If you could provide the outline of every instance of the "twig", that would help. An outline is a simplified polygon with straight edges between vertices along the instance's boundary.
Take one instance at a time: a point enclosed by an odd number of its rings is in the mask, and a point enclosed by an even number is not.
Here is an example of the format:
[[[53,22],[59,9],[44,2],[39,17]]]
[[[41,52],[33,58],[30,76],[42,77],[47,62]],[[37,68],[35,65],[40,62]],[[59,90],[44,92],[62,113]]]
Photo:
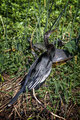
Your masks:
[[[20,118],[22,118],[18,111],[17,110],[16,106],[15,108],[14,106],[15,110]]]
[[[9,116],[8,117],[9,120],[12,115],[14,110],[13,108]]]
[[[33,89],[33,95],[36,101],[43,107],[52,115],[60,119],[66,120],[66,119],[53,113],[54,112],[51,112],[39,101],[36,96],[34,88]]]
[[[0,107],[0,112],[1,110],[1,109],[5,108],[7,106],[8,102],[5,103],[5,104]]]
[[[76,104],[73,105],[72,104],[68,110],[67,114],[67,118],[69,118],[70,114],[71,114],[72,110],[75,106]]]
[[[6,103],[0,107],[0,112],[2,112],[7,106],[8,102]]]

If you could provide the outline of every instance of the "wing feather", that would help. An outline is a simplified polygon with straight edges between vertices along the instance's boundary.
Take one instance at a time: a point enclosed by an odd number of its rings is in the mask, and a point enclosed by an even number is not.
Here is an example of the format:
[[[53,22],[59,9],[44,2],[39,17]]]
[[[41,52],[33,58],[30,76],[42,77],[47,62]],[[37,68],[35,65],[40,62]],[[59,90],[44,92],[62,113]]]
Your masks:
[[[28,84],[27,85],[28,89],[33,89],[34,88],[43,82],[44,82],[44,81],[49,75],[51,71],[52,66],[52,62],[48,62],[50,63],[46,65],[48,66],[45,66],[41,67],[43,66],[38,66],[38,70],[37,68],[36,72],[34,72],[34,74],[29,80]],[[40,65],[42,65],[41,63]]]

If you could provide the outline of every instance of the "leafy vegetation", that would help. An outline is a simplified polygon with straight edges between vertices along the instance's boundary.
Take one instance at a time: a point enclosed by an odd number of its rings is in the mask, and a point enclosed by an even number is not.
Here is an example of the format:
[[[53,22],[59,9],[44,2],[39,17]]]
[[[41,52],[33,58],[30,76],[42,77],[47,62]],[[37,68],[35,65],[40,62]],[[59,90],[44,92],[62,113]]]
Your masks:
[[[47,108],[51,111],[52,111],[61,115],[67,119],[71,118],[74,119],[79,119],[80,113],[80,111],[76,112],[77,116],[73,113],[78,110],[75,110],[80,108],[80,87],[79,89],[80,83],[80,52],[79,54],[80,43],[78,43],[78,51],[76,45],[75,38],[77,38],[80,34],[80,15],[79,0],[74,0],[72,1],[70,0],[67,7],[60,20],[55,23],[57,24],[53,24],[58,17],[61,12],[64,8],[68,1],[62,0],[43,0],[39,1],[35,0],[34,1],[30,0],[0,0],[0,74],[0,79],[3,83],[7,80],[5,79],[4,78],[4,74],[10,75],[10,79],[15,77],[16,82],[18,77],[23,76],[24,76],[24,73],[28,71],[30,66],[33,62],[35,59],[31,53],[30,44],[28,40],[30,37],[34,44],[35,43],[39,42],[43,43],[44,33],[49,30],[57,28],[57,32],[53,33],[50,37],[51,41],[52,42],[58,39],[60,39],[66,43],[64,49],[68,49],[73,55],[77,54],[76,55],[73,59],[63,66],[59,65],[52,69],[52,70],[51,74],[44,85],[48,87],[42,87],[38,90],[36,91],[40,100],[43,100],[47,96],[46,100]],[[71,106],[74,106],[74,111],[73,109]],[[69,114],[69,110],[70,108],[71,112]]]

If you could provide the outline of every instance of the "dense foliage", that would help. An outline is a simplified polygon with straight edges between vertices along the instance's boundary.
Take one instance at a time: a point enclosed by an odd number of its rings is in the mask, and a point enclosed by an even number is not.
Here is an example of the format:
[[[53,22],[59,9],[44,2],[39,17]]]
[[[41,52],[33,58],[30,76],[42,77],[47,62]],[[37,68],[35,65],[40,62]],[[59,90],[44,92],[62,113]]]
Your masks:
[[[67,49],[73,54],[77,56],[77,59],[74,58],[71,62],[66,64],[68,65],[60,66],[53,68],[53,69],[49,79],[47,82],[49,82],[49,85],[48,90],[50,94],[50,96],[52,107],[48,106],[48,109],[52,110],[54,105],[55,105],[54,110],[56,109],[57,112],[59,101],[62,99],[65,99],[61,101],[66,104],[65,112],[67,109],[68,105],[72,100],[72,102],[80,105],[79,96],[79,92],[77,91],[73,94],[75,90],[75,89],[79,89],[80,81],[79,83],[80,73],[80,65],[79,58],[80,60],[80,55],[79,51],[80,43],[78,44],[79,46],[77,51],[76,48],[76,44],[74,38],[77,38],[80,33],[80,9],[79,0],[70,0],[67,7],[60,20],[56,22],[56,23],[53,27],[53,25],[55,21],[58,17],[61,12],[64,8],[68,1],[62,0],[40,0],[42,1],[34,0],[0,0],[0,73],[1,71],[0,77],[2,81],[4,81],[2,76],[3,74],[4,73],[15,76],[19,76],[23,74],[26,70],[27,72],[34,59],[34,58],[31,52],[30,45],[30,44],[28,40],[30,37],[34,44],[35,43],[43,42],[44,33],[49,30],[52,29],[57,28],[57,32],[52,34],[50,38],[52,42],[58,39],[62,40],[66,43],[65,48]],[[46,89],[46,87],[43,91],[43,93]],[[54,94],[52,94],[52,91],[54,91]],[[38,90],[39,93],[42,92]]]
[[[21,66],[23,66],[25,67],[26,62],[27,64],[27,58],[29,51],[29,49],[27,52],[28,42],[27,38],[34,34],[33,38],[32,38],[34,43],[37,42],[43,41],[43,37],[44,31],[46,31],[50,29],[54,22],[57,18],[62,10],[65,6],[66,5],[66,1],[57,1],[55,0],[54,2],[50,1],[42,1],[38,2],[34,1],[35,2],[31,1],[22,0],[18,1],[19,0],[13,1],[1,0],[0,3],[0,27],[0,39],[0,69],[1,72],[5,71],[11,73],[17,72],[20,67],[22,70]],[[65,13],[57,25],[58,29],[57,33],[54,34],[54,39],[61,38],[61,40],[64,33],[66,37],[67,33],[68,35],[69,33],[71,37],[77,37],[79,32],[79,19],[80,12],[78,6],[79,8],[78,1],[76,0],[72,1],[74,2],[70,2],[67,8]],[[56,27],[54,25],[54,27],[52,29]],[[53,2],[53,6],[52,4]],[[52,5],[52,9],[51,7]]]

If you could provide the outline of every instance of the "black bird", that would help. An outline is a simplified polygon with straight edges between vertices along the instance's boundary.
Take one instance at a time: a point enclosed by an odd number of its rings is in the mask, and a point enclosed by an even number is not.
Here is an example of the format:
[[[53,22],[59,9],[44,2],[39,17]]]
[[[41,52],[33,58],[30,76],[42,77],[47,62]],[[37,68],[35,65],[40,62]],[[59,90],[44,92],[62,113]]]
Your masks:
[[[15,103],[21,93],[25,91],[25,87],[27,86],[28,90],[35,89],[39,87],[46,79],[49,75],[51,71],[52,67],[52,62],[53,58],[55,55],[55,48],[53,44],[48,44],[50,43],[47,44],[46,42],[47,51],[40,55],[40,57],[35,60],[35,61],[31,66],[28,73],[25,78],[25,81],[22,87],[19,92],[15,95],[9,103],[8,106],[10,106]]]

